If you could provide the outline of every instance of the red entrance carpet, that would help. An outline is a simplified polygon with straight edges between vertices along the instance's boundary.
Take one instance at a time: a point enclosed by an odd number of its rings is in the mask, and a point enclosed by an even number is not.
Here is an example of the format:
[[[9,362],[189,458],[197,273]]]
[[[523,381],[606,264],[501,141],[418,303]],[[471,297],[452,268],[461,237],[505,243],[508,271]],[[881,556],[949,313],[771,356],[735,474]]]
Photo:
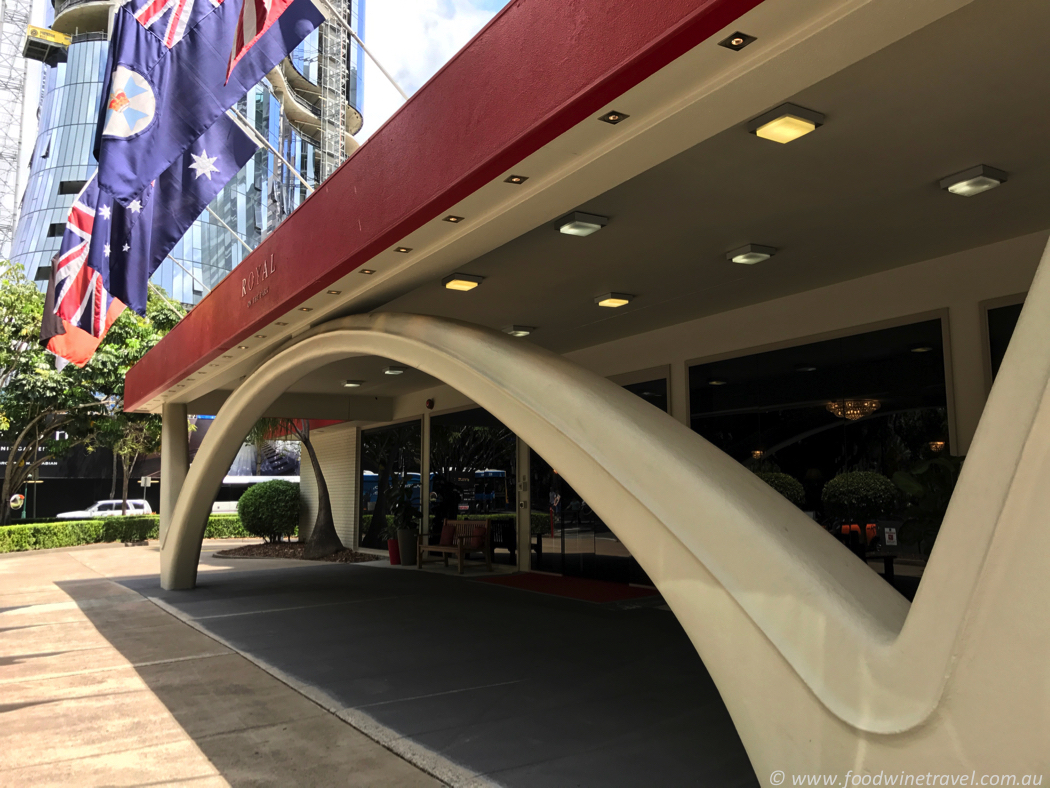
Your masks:
[[[635,587],[624,584],[528,572],[509,575],[485,578],[475,578],[479,582],[485,582],[507,586],[523,590],[597,603],[617,602],[632,599],[657,596],[658,592],[653,589]]]

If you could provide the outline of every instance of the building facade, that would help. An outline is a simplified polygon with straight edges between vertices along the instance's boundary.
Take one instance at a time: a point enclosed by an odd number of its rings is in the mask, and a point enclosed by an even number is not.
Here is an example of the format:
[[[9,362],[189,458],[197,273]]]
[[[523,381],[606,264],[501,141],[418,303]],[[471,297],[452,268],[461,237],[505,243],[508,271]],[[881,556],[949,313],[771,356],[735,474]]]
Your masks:
[[[73,199],[96,166],[92,151],[102,81],[108,50],[109,2],[58,2],[52,29],[72,36],[64,54],[52,61],[46,73],[27,186],[21,202],[11,257],[44,287],[51,259],[60,247],[65,220]],[[306,187],[268,150],[262,147],[244,169],[235,176],[185,234],[151,280],[179,302],[191,307],[219,282],[287,216],[306,199]],[[268,78],[252,89],[236,108],[311,185],[320,181],[321,116],[317,86],[322,74],[319,53],[320,31],[314,31]],[[362,52],[356,42],[350,42],[346,63],[346,137],[350,137],[361,128],[360,103],[363,97]],[[363,19],[364,0],[348,0],[350,19]],[[235,239],[222,223],[236,231]]]
[[[1037,612],[1050,603],[1050,531],[1042,526],[1050,500],[1050,271],[1045,82],[1050,9],[1024,0],[948,0],[928,3],[723,0],[701,3],[628,2],[515,0],[433,78],[254,254],[277,263],[257,310],[231,279],[215,289],[189,317],[198,332],[173,332],[127,373],[128,407],[164,415],[161,583],[168,590],[194,587],[206,512],[247,429],[263,414],[321,421],[314,436],[343,544],[380,550],[390,513],[437,540],[452,517],[486,518],[500,558],[518,569],[654,584],[681,624],[715,683],[762,785],[820,772],[870,785],[874,774],[1046,774],[1050,727],[1045,663],[1050,627]],[[185,459],[187,413],[219,413],[192,464]],[[916,569],[911,600],[890,570],[906,535]],[[318,496],[304,471],[303,496],[309,511]],[[475,733],[498,748],[499,730]]]

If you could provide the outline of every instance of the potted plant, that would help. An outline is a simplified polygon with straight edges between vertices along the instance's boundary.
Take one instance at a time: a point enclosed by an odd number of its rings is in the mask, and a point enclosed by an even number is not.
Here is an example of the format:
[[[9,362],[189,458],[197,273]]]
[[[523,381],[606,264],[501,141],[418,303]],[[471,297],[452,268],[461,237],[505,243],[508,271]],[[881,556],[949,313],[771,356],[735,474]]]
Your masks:
[[[402,565],[412,565],[416,563],[418,532],[416,521],[420,512],[412,506],[412,499],[413,489],[402,480],[397,484],[391,486],[387,492],[387,504],[389,513],[388,528],[395,531]]]
[[[397,534],[397,528],[395,524],[389,521],[383,531],[382,536],[386,539],[388,550],[389,561],[391,566],[397,566],[401,564],[401,556]]]

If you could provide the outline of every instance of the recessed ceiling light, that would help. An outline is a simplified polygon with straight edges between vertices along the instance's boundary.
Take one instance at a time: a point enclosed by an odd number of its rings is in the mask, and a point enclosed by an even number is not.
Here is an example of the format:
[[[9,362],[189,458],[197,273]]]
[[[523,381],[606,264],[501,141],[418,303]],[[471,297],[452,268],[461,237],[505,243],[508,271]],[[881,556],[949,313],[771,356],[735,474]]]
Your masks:
[[[825,122],[825,115],[790,103],[786,103],[751,120],[747,126],[748,131],[762,138],[781,143],[788,143],[813,131]]]
[[[753,244],[749,244],[726,253],[726,259],[738,264],[751,265],[767,260],[779,251],[774,247]]]
[[[344,380],[343,385],[344,388],[354,388],[359,387],[363,385],[365,381],[361,380]]]
[[[341,290],[329,290],[328,289],[327,294],[332,295],[337,295],[341,294]]]
[[[723,379],[708,379],[708,385],[713,386],[722,386],[727,384],[727,381]]]
[[[360,269],[359,273],[366,275],[371,275],[377,272],[373,269]]]
[[[411,252],[412,248],[400,246],[395,248],[395,251],[399,253],[406,254]]]
[[[530,335],[535,329],[535,327],[518,325],[510,325],[503,328],[503,332],[513,337],[524,337]]]
[[[452,215],[448,215],[442,220],[451,223],[458,223],[464,220],[464,217]]]
[[[459,273],[445,277],[442,281],[443,286],[447,289],[459,291],[468,291],[473,289],[483,282],[484,277],[474,275]]]
[[[916,345],[910,348],[911,352],[916,353],[924,353],[932,351],[934,347],[927,345]]]
[[[304,312],[309,312],[313,311],[313,308],[307,307],[301,307],[300,306],[299,311]]]
[[[735,51],[740,51],[751,43],[757,40],[756,37],[740,32],[735,32],[724,40],[720,41],[718,45]]]
[[[617,124],[630,116],[624,113],[616,111],[610,111],[598,119],[602,121],[613,125]]]
[[[243,346],[238,346],[238,349],[242,350],[246,350],[250,348],[247,346],[245,346],[241,345]]]
[[[523,183],[528,180],[528,176],[516,175],[511,175],[506,178],[504,182],[519,185]]]
[[[383,369],[384,374],[394,376],[403,374],[406,370],[406,367],[402,366],[388,366]]]
[[[611,292],[595,297],[594,301],[598,306],[614,308],[628,304],[636,297],[630,294]]]
[[[286,326],[289,324],[286,322],[282,322],[278,321],[274,323],[274,325],[279,326]]]
[[[807,364],[800,364],[795,367],[795,372],[803,372],[805,373],[817,371],[817,367]]]
[[[261,335],[255,335],[255,338],[259,339],[263,339],[266,338],[266,335]]]
[[[1001,170],[984,165],[980,165],[940,180],[940,187],[954,194],[970,197],[998,186],[1007,181],[1007,173]]]
[[[226,359],[230,359],[234,357],[230,355],[223,355],[222,358]]]
[[[580,212],[574,212],[560,220],[559,231],[564,234],[581,237],[586,237],[598,231],[609,223],[609,218]]]

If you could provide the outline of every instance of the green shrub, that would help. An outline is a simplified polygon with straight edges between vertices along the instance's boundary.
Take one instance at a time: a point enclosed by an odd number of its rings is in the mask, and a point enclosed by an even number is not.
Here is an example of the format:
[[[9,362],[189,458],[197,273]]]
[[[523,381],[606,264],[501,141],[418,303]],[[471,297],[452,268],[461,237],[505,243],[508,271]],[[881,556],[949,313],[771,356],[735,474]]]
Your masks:
[[[252,535],[261,537],[270,542],[280,541],[282,537],[292,535],[297,528],[300,506],[299,485],[283,480],[276,479],[251,486],[243,493],[238,502],[237,511],[238,516],[245,529]]]
[[[252,536],[243,526],[238,515],[234,514],[222,514],[220,515],[211,515],[204,534],[205,538],[248,538]]]
[[[806,501],[805,492],[801,483],[793,477],[787,474],[779,472],[757,472],[756,475],[763,481],[786,498],[792,503],[801,509],[805,507]]]
[[[142,516],[111,517],[85,521],[61,520],[52,523],[18,524],[0,528],[0,553],[30,550],[69,547],[94,543],[136,541],[159,538],[159,515]],[[242,526],[238,515],[211,515],[204,533],[204,538],[248,538],[252,535]]]
[[[900,506],[901,498],[899,490],[887,477],[874,472],[848,472],[839,475],[828,482],[823,489],[822,497],[825,513],[831,519],[869,520],[882,517],[891,517],[897,514]]]

